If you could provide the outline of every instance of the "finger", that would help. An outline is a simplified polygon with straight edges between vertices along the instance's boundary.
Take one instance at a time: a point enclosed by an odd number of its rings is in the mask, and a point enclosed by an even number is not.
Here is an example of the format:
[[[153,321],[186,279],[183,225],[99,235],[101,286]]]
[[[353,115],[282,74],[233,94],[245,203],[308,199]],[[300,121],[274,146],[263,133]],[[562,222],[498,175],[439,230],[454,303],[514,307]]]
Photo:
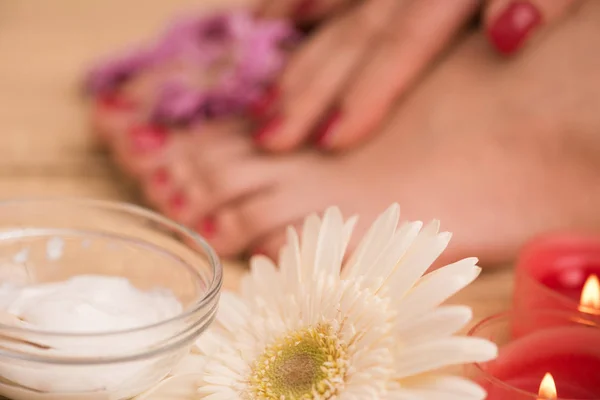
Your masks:
[[[303,13],[301,12],[297,18],[301,22],[309,21],[307,22],[322,20],[326,18],[330,18],[343,10],[353,7],[357,0],[321,0],[316,2],[316,4]],[[366,2],[371,0],[362,0]]]
[[[326,0],[271,0],[266,2],[261,9],[259,15],[264,18],[291,18],[295,20],[306,19],[314,13],[315,8],[320,1],[328,1]]]
[[[511,55],[517,52],[526,43],[533,33],[543,26],[547,26],[560,19],[576,4],[581,2],[577,0],[490,0],[486,7],[484,17],[488,39],[492,45],[500,54]]]
[[[334,47],[340,35],[338,31],[343,27],[340,21],[333,21],[318,31],[299,48],[290,59],[287,66],[278,82],[271,87],[262,97],[249,107],[249,114],[254,120],[261,121],[268,117],[281,99],[283,93],[288,97],[293,97],[298,91],[302,84],[311,78],[319,64],[319,60],[326,54],[331,47]]]
[[[406,91],[433,61],[455,38],[468,19],[477,9],[478,0],[412,0],[400,8],[371,55],[366,56],[367,62],[363,65],[341,98],[339,105],[315,132],[315,142],[317,146],[327,149],[342,149],[356,144],[376,129],[396,99]]]
[[[354,71],[359,65],[373,39],[382,28],[392,12],[397,6],[397,0],[371,0],[345,15],[335,30],[335,40],[330,39],[331,47],[320,46],[318,57],[316,52],[312,54],[311,65],[305,64],[303,79],[286,76],[283,82],[293,91],[282,94],[280,109],[255,132],[255,140],[260,147],[273,151],[282,151],[289,150],[304,142],[312,133],[314,127],[327,111]]]
[[[272,110],[276,103],[281,100],[282,94],[291,99],[304,89],[307,81],[311,79],[320,69],[324,61],[330,57],[333,49],[337,49],[340,43],[345,40],[348,21],[354,10],[349,10],[342,13],[320,28],[297,49],[290,59],[278,83],[273,86],[263,97],[250,107],[251,116],[258,120],[264,119]]]
[[[318,20],[330,15],[344,6],[349,4],[352,0],[267,0],[261,4],[258,14],[264,18],[291,18],[300,22],[306,22]]]

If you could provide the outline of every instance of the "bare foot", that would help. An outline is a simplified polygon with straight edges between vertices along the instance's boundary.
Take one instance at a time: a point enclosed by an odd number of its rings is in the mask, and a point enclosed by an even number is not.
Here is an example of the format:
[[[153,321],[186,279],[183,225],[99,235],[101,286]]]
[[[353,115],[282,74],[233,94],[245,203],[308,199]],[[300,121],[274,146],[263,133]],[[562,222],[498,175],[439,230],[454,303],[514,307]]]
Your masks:
[[[124,170],[135,176],[168,161],[170,153],[181,154],[172,141],[178,128],[184,126],[189,130],[204,129],[204,122],[240,113],[264,95],[266,86],[280,73],[287,59],[287,54],[298,37],[288,22],[257,20],[244,11],[210,15],[200,15],[177,21],[153,44],[100,64],[88,77],[88,88],[93,94],[91,101],[92,120],[102,141],[112,147],[117,160]]]
[[[393,117],[374,141],[351,153],[334,157],[308,151],[282,156],[266,155],[256,151],[250,139],[239,131],[214,135],[180,136],[180,141],[194,141],[194,148],[186,145],[187,155],[176,160],[168,169],[187,171],[183,180],[176,183],[181,197],[180,219],[196,227],[224,255],[234,255],[244,251],[259,251],[274,256],[282,242],[285,225],[298,223],[308,213],[321,210],[330,205],[339,205],[346,214],[359,214],[365,223],[392,202],[400,202],[406,219],[440,218],[442,227],[456,234],[448,258],[477,254],[484,263],[506,262],[527,238],[542,231],[558,228],[600,228],[600,217],[595,210],[600,199],[600,135],[600,74],[600,43],[592,39],[600,34],[600,2],[588,1],[576,14],[555,27],[554,32],[533,45],[519,59],[504,62],[489,51],[483,38],[477,34],[466,39],[397,110]],[[161,189],[150,185],[146,189],[150,195]],[[199,154],[195,148],[211,149]]]

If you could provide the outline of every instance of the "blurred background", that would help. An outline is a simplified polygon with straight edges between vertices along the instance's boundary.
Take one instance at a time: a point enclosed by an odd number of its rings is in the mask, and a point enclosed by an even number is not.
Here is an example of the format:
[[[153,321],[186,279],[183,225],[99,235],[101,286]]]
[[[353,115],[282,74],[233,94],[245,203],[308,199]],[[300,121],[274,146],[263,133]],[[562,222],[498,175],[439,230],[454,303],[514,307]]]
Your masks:
[[[93,143],[81,90],[81,80],[86,69],[99,55],[108,54],[128,43],[144,40],[164,27],[169,18],[186,12],[203,8],[214,8],[237,3],[228,0],[226,4],[221,0],[130,0],[126,1],[110,0],[0,0],[0,122],[0,194],[1,198],[41,195],[70,195],[135,201],[135,193]]]

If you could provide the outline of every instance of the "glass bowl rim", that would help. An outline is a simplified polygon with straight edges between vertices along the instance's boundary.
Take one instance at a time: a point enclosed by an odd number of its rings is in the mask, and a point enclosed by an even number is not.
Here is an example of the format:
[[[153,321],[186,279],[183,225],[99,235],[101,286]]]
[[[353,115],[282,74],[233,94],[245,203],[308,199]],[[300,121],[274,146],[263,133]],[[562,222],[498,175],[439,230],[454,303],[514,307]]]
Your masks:
[[[29,204],[58,203],[73,204],[82,208],[124,212],[150,220],[184,235],[194,243],[200,246],[205,253],[212,268],[213,276],[205,294],[184,311],[174,316],[154,323],[127,329],[97,332],[78,333],[22,328],[0,323],[0,330],[7,332],[16,332],[49,337],[80,338],[98,338],[137,333],[166,326],[194,315],[212,301],[220,292],[223,279],[223,269],[220,259],[214,250],[203,237],[185,226],[146,208],[131,203],[98,199],[74,197],[58,197],[41,197],[19,198],[0,200],[0,209],[8,205]]]
[[[539,314],[567,316],[574,322],[578,322],[600,330],[600,324],[592,320],[587,320],[585,315],[579,312],[566,310],[554,309],[534,309],[520,310],[510,309],[486,317],[478,322],[467,331],[467,337],[477,337],[476,334],[481,328],[495,322],[508,319],[512,316],[523,314]],[[539,400],[539,394],[530,392],[520,389],[508,384],[484,370],[479,362],[475,362],[466,365],[471,365],[475,367],[480,375],[487,381],[495,385],[525,396],[531,396],[532,399]],[[574,400],[569,398],[559,397],[555,400]]]

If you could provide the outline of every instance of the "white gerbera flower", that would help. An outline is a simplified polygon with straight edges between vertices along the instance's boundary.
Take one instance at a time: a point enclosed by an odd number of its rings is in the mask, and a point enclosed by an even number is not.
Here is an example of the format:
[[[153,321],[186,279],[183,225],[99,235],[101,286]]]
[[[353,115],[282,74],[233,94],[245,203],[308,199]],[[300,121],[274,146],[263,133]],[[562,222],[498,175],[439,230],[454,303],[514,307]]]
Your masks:
[[[438,232],[439,224],[436,220],[423,228],[421,222],[404,223],[398,227],[399,207],[394,205],[377,219],[354,253],[342,267],[346,248],[357,218],[344,222],[338,208],[329,208],[321,219],[315,215],[306,218],[301,237],[291,228],[288,232],[288,242],[281,251],[278,267],[266,257],[259,256],[252,258],[250,274],[243,281],[240,295],[224,293],[215,325],[198,341],[198,354],[187,360],[193,367],[173,376],[173,385],[166,384],[156,389],[164,398],[177,399],[194,398],[191,387],[197,390],[196,398],[237,400],[384,399],[433,399],[456,400],[484,399],[485,393],[479,386],[465,379],[439,374],[439,368],[463,363],[487,361],[495,357],[498,352],[494,344],[479,338],[452,336],[472,318],[470,307],[439,305],[474,280],[480,271],[474,258],[465,259],[423,276],[426,271],[447,246],[451,234]],[[149,394],[146,398],[159,398]]]

